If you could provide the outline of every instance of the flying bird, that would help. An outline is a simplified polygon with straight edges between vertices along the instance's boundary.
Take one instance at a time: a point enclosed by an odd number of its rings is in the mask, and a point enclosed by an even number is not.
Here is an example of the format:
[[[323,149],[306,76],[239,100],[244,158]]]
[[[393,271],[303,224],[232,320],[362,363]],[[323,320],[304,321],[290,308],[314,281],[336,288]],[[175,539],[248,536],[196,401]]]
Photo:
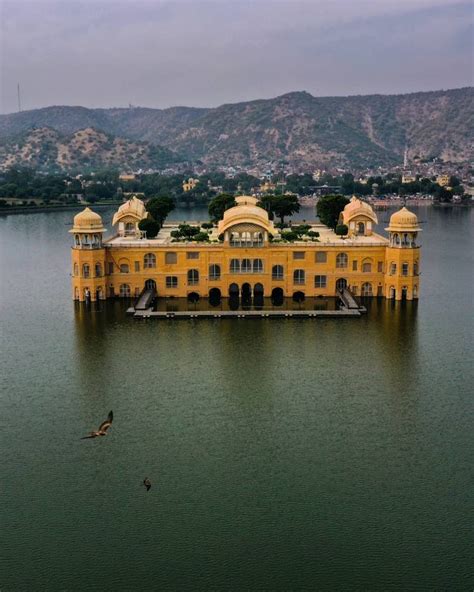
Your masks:
[[[147,478],[145,478],[143,482],[143,484],[146,488],[146,489],[148,492],[151,488],[151,481]]]
[[[99,428],[97,431],[93,431],[88,435],[80,439],[86,439],[95,438],[99,436],[104,436],[107,434],[107,430],[109,429],[112,424],[113,418],[113,413],[114,412],[110,411],[106,420],[100,424]]]

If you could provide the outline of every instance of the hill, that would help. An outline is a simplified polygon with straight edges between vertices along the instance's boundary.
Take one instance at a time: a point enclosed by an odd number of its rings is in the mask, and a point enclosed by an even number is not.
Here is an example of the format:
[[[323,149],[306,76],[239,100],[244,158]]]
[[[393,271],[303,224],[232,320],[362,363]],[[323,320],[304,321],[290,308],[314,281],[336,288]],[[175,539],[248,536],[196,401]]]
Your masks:
[[[80,129],[69,135],[63,134],[49,127],[32,128],[12,139],[8,139],[0,145],[0,168],[4,169],[13,166],[26,166],[45,171],[74,170],[80,171],[102,168],[118,168],[126,170],[134,170],[138,168],[160,168],[171,162],[176,162],[179,157],[168,149],[144,142],[115,137],[91,128]]]
[[[445,161],[462,162],[473,158],[474,88],[469,88],[398,95],[381,95],[317,98],[306,92],[293,92],[271,99],[229,104],[210,109],[179,107],[164,109],[133,108],[127,109],[88,109],[81,107],[53,107],[0,116],[0,145],[35,127],[48,127],[64,134],[72,134],[81,129],[90,128],[136,141],[146,141],[175,151],[188,159],[199,159],[210,165],[252,165],[273,162],[287,162],[299,167],[328,166],[356,167],[400,163],[406,146],[410,157],[428,158],[437,157]]]

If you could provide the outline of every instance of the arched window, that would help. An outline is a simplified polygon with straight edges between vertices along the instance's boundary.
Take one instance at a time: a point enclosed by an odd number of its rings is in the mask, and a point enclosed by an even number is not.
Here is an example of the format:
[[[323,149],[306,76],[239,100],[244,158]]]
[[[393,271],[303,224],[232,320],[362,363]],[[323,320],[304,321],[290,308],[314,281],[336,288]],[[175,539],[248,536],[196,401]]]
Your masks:
[[[121,263],[120,266],[120,273],[129,273],[129,264],[127,263]]]
[[[400,245],[400,238],[398,234],[396,234],[398,233],[394,234],[394,243],[396,246]]]
[[[408,276],[409,274],[409,264],[405,262],[401,264],[403,265],[402,266],[401,275],[404,276]]]
[[[347,287],[347,280],[344,278],[338,278],[336,282],[336,290],[341,291],[345,290]]]
[[[365,233],[365,224],[362,222],[358,222],[357,225],[357,234],[360,235],[364,235]]]
[[[75,237],[75,242],[76,246],[80,246],[80,239],[79,235],[76,234]]]
[[[416,285],[414,285],[413,288],[413,298],[417,298],[418,296],[418,289]]]
[[[196,269],[189,269],[187,273],[187,279],[188,285],[195,285],[199,283],[199,271]]]
[[[130,289],[130,285],[126,284],[121,284],[120,287],[120,297],[130,297],[131,293]]]
[[[89,278],[90,276],[90,268],[89,264],[85,263],[82,268],[83,274],[83,278]]]
[[[244,273],[250,273],[252,270],[252,264],[250,259],[243,259],[241,263],[241,272]]]
[[[96,263],[95,266],[95,276],[97,277],[101,277],[102,275],[102,267],[100,263]]]
[[[82,235],[82,244],[87,245],[89,245],[89,238],[87,234],[83,234],[85,235]]]
[[[293,275],[293,280],[294,284],[299,285],[301,285],[305,283],[305,271],[302,269],[295,269]]]
[[[240,234],[237,232],[231,232],[230,237],[230,242],[231,246],[240,246]]]
[[[372,288],[372,284],[368,282],[362,284],[361,293],[362,296],[372,296],[373,294]]]
[[[133,235],[135,232],[135,227],[134,223],[130,222],[127,222],[125,225],[125,235]]]
[[[253,235],[253,242],[254,246],[261,246],[263,243],[263,234],[260,232],[255,232]]]
[[[336,257],[336,268],[347,268],[348,264],[348,257],[346,253],[338,253]]]
[[[407,233],[404,233],[402,237],[402,243],[401,241],[402,246],[409,246],[409,238]]]
[[[362,266],[362,272],[366,273],[370,273],[372,270],[372,265],[370,261],[363,261]]]
[[[99,235],[95,234],[93,236],[93,245],[96,246],[100,246],[100,239]]]
[[[284,277],[284,269],[282,265],[274,265],[272,268],[272,279],[275,280],[282,280]]]
[[[78,276],[79,274],[79,267],[77,263],[74,263],[73,270],[73,274],[74,276]]]
[[[240,260],[238,259],[231,259],[230,264],[230,272],[233,273],[239,273],[240,271]]]
[[[396,275],[397,271],[397,266],[395,262],[391,262],[390,267],[390,275]]]
[[[253,243],[252,242],[251,233],[247,231],[245,231],[241,233],[241,239],[242,243],[249,244]]]
[[[220,266],[221,265],[213,264],[209,266],[209,279],[212,280],[216,280],[220,279],[221,275],[221,270]]]
[[[156,268],[156,256],[152,253],[148,253],[144,255],[144,268],[147,269],[152,268]]]
[[[262,273],[263,271],[263,263],[262,259],[254,259],[253,262],[253,273]]]

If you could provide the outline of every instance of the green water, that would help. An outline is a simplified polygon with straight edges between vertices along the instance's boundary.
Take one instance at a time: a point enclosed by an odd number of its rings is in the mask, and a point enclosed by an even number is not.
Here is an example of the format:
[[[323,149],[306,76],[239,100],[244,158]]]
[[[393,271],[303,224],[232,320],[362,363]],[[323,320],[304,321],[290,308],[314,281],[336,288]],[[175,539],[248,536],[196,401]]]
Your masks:
[[[394,304],[374,301],[363,319],[291,320],[223,320],[138,322],[126,317],[120,301],[89,311],[70,302],[68,212],[1,217],[2,392],[0,402],[0,591],[171,590],[264,591],[321,590],[473,590],[473,418],[473,211],[418,209],[423,225],[422,289],[419,303]],[[80,441],[80,437],[97,426],[113,408],[115,421],[106,439]],[[140,483],[146,475],[154,484],[148,494]]]

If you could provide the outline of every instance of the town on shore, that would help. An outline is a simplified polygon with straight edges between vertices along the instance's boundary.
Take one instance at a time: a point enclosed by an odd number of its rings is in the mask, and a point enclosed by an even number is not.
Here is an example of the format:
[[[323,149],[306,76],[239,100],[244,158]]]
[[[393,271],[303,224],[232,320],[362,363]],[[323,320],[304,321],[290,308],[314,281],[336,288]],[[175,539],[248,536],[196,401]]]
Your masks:
[[[377,206],[401,203],[472,205],[474,194],[474,169],[468,165],[448,167],[445,163],[427,162],[409,166],[403,166],[387,169],[381,167],[364,171],[318,170],[307,172],[295,172],[284,167],[269,167],[265,170],[253,169],[245,170],[239,167],[227,167],[217,170],[208,170],[203,166],[187,169],[171,168],[160,171],[139,169],[135,171],[101,170],[82,172],[64,172],[46,173],[27,168],[10,168],[0,172],[0,213],[80,205],[104,205],[125,201],[133,194],[145,200],[164,195],[170,197],[178,207],[207,206],[214,197],[220,194],[240,195],[245,194],[260,197],[272,195],[295,195],[302,205],[314,205],[320,196],[338,194],[347,196],[356,195]]]

